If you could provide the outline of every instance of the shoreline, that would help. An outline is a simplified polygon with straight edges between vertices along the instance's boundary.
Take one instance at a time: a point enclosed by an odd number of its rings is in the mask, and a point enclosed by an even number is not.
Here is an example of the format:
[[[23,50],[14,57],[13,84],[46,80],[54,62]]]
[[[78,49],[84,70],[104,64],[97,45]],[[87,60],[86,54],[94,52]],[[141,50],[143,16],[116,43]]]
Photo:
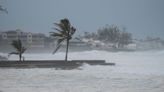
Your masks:
[[[93,65],[112,65],[112,66],[116,64],[114,63],[106,63],[105,60],[75,60],[67,61],[67,62],[64,60],[28,60],[26,61],[0,61],[0,68],[54,68],[52,67],[56,68],[67,69],[72,69],[77,68],[81,66],[86,63],[86,64]]]

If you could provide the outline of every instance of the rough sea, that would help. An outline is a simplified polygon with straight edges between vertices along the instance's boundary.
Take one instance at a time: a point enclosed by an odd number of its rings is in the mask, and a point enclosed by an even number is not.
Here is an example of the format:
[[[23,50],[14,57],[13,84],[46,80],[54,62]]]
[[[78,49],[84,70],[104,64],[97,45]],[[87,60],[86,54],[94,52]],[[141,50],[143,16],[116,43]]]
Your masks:
[[[0,68],[0,92],[164,92],[164,50],[139,51],[127,52],[113,52],[94,50],[89,51],[71,52],[69,54],[69,60],[76,60],[80,59],[91,60],[106,60],[106,62],[113,62],[117,64],[114,66],[99,66],[101,65],[92,66],[85,64],[78,69],[70,70],[57,70],[54,68],[42,68],[20,69],[14,69]],[[24,54],[26,60],[51,60],[55,59],[60,60],[64,59],[66,53],[62,52],[59,52],[54,55],[50,53],[38,54],[34,54],[30,53]],[[18,56],[13,55],[8,60],[18,60]],[[0,53],[0,55],[8,55],[5,53]]]

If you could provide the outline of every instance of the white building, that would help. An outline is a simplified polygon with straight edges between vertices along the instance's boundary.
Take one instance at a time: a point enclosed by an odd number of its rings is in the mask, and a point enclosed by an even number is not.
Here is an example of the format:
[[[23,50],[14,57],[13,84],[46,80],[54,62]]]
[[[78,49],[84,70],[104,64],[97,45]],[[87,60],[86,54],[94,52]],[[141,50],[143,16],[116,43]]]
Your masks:
[[[25,46],[36,47],[44,47],[44,43],[45,35],[40,33],[34,33],[28,32],[24,32],[19,29],[15,30],[11,30],[2,32],[0,32],[0,43],[1,47],[2,45],[6,46],[4,45],[10,45],[13,40],[17,40],[19,38]]]

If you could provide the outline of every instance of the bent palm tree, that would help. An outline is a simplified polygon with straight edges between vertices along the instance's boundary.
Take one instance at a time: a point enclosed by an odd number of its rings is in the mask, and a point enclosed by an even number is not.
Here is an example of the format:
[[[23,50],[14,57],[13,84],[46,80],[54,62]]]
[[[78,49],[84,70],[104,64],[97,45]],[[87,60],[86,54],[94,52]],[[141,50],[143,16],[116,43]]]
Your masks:
[[[22,59],[22,55],[26,50],[26,48],[22,46],[22,43],[20,39],[16,40],[13,40],[11,45],[16,49],[16,52],[13,52],[9,53],[9,56],[13,54],[18,55],[19,55],[19,61],[23,60]]]
[[[66,46],[67,44],[66,50],[65,61],[67,61],[68,51],[69,42],[72,38],[72,35],[75,33],[76,29],[70,24],[69,20],[65,18],[66,19],[62,19],[61,18],[60,23],[54,23],[54,25],[58,27],[55,28],[53,28],[59,32],[50,32],[50,35],[57,38],[58,40],[57,39],[57,44],[56,48],[53,53],[53,54],[57,52],[57,51],[61,46],[63,44],[60,44],[66,40]]]

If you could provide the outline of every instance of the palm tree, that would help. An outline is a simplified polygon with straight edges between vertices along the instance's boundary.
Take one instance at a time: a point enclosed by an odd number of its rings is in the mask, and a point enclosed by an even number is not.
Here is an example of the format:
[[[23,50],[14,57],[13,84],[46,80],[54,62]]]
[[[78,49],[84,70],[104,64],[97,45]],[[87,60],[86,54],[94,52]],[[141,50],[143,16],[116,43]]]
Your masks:
[[[57,38],[58,40],[57,39],[57,44],[56,48],[53,53],[53,54],[57,52],[57,51],[61,46],[63,44],[60,44],[66,40],[66,46],[67,44],[66,50],[65,61],[67,61],[68,51],[69,42],[72,38],[72,35],[75,33],[76,29],[72,26],[67,18],[63,19],[62,20],[61,18],[60,23],[55,23],[53,24],[57,27],[53,29],[57,30],[57,32],[50,32],[50,35]]]
[[[13,52],[9,53],[9,56],[13,54],[18,55],[19,55],[19,61],[22,61],[22,55],[26,50],[26,48],[22,46],[22,43],[20,39],[16,40],[13,40],[11,44],[16,50],[16,52]]]

